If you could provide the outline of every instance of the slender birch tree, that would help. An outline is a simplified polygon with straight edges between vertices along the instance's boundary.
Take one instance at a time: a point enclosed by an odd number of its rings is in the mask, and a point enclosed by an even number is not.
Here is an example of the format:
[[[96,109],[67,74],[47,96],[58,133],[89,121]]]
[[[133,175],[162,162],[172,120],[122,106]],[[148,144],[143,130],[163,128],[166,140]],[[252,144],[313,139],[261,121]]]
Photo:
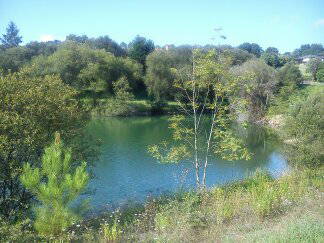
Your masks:
[[[230,111],[230,105],[243,108],[246,104],[245,100],[233,96],[238,89],[239,81],[241,77],[232,75],[230,71],[231,61],[225,53],[219,54],[214,50],[207,52],[199,50],[194,50],[191,67],[184,67],[183,69],[173,70],[177,78],[174,85],[177,92],[177,100],[181,109],[180,115],[171,116],[169,128],[172,130],[172,141],[168,142],[164,141],[149,147],[149,153],[155,158],[164,163],[177,163],[181,161],[188,161],[192,162],[195,172],[195,177],[197,188],[204,188],[206,185],[206,174],[211,155],[215,155],[223,159],[230,160],[250,159],[250,154],[244,144],[230,129],[233,117]]]

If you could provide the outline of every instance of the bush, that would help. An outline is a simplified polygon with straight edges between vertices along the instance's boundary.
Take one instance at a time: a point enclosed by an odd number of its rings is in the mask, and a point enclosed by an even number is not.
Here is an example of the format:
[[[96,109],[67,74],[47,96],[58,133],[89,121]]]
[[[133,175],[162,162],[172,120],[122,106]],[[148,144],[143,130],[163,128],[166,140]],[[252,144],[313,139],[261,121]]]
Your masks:
[[[324,82],[324,62],[322,62],[319,66],[318,70],[316,74],[316,80],[319,82]]]
[[[215,210],[217,219],[216,219],[218,223],[222,223],[231,219],[232,219],[235,213],[235,209],[232,201],[231,200],[230,193],[221,188],[217,188],[213,191],[213,195],[215,198]]]
[[[279,93],[282,98],[287,99],[294,91],[295,90],[300,87],[303,80],[303,78],[299,68],[292,63],[288,63],[278,71],[277,76],[279,82],[278,85]]]
[[[107,242],[114,242],[118,240],[121,237],[122,231],[119,224],[118,223],[116,218],[112,225],[111,224],[105,223],[101,225],[101,230],[103,239]]]
[[[297,165],[318,166],[322,164],[324,160],[324,155],[323,151],[324,143],[324,94],[323,89],[319,89],[310,94],[307,99],[301,100],[292,105],[288,111],[288,116],[283,129],[286,139],[294,140],[293,144],[285,146],[289,155],[289,159]]]
[[[0,215],[13,219],[27,213],[31,196],[21,185],[19,179],[22,170],[23,164],[27,162],[32,163],[39,160],[44,148],[49,145],[55,131],[59,131],[66,142],[74,151],[73,156],[76,158],[86,158],[90,155],[92,148],[89,144],[91,139],[84,135],[83,129],[89,118],[86,112],[79,104],[75,97],[77,93],[74,89],[62,83],[59,77],[54,75],[42,77],[30,77],[30,69],[25,69],[19,72],[0,77],[0,177],[0,191],[5,193],[0,194]]]
[[[243,97],[247,100],[248,104],[248,108],[249,116],[250,120],[256,120],[263,116],[269,104],[270,99],[273,95],[276,88],[275,70],[271,67],[266,64],[262,61],[258,59],[252,59],[239,66],[232,68],[232,72],[236,75],[241,77],[245,77],[242,82],[241,87],[249,87],[241,91],[239,95]]]

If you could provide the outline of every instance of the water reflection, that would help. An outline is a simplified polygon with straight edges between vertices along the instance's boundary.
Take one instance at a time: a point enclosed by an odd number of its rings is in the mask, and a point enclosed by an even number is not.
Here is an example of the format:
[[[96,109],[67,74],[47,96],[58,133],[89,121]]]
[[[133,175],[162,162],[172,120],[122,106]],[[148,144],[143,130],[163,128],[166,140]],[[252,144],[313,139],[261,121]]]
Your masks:
[[[180,187],[191,187],[195,185],[194,176],[194,172],[190,163],[172,164],[161,164],[152,158],[147,153],[147,146],[170,138],[167,119],[166,117],[135,117],[131,118],[111,118],[94,120],[89,124],[88,131],[96,137],[101,139],[103,143],[101,156],[94,171],[96,177],[91,181],[90,185],[91,189],[95,189],[95,193],[90,196],[91,204],[96,207],[100,207],[104,205],[111,204],[117,205],[122,204],[130,200],[141,201],[150,195],[158,195],[162,193],[173,191]],[[216,159],[211,160],[210,164],[207,171],[207,186],[212,186],[216,184],[221,184],[240,179],[245,177],[259,168],[268,170],[275,177],[279,176],[288,169],[286,161],[278,149],[278,144],[274,136],[266,130],[260,127],[252,126],[245,130],[238,126],[234,127],[238,135],[244,139],[254,155],[251,161],[237,161],[233,162]]]

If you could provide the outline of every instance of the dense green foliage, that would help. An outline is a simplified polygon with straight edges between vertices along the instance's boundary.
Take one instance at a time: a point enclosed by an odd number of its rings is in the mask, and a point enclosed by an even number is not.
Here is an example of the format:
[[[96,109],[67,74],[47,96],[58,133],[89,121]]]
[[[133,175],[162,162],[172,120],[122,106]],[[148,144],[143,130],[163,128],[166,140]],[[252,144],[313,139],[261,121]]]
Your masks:
[[[320,66],[322,62],[319,58],[313,58],[315,59],[311,59],[307,65],[307,71],[312,75],[313,81],[317,81],[317,72],[319,71],[320,67]],[[322,66],[323,68],[323,63]]]
[[[81,97],[94,100],[90,102],[93,106],[101,106],[97,99],[114,96],[113,83],[122,77],[126,78],[131,88],[131,93],[137,98],[144,99],[153,98],[158,105],[161,100],[173,101],[176,97],[175,90],[171,88],[174,80],[173,68],[179,69],[190,65],[193,49],[207,50],[215,49],[220,53],[225,53],[232,58],[232,65],[242,65],[253,57],[261,58],[270,66],[278,68],[300,56],[290,53],[280,54],[277,48],[269,47],[264,51],[257,43],[243,43],[236,48],[229,45],[216,45],[196,46],[184,45],[180,46],[170,45],[155,48],[154,42],[138,35],[128,44],[124,43],[118,44],[107,35],[94,38],[90,38],[85,35],[76,35],[72,34],[67,36],[65,41],[31,42],[19,47],[19,41],[9,46],[0,48],[0,72],[4,73],[15,72],[27,65],[34,64],[33,74],[37,76],[48,74],[58,74],[65,83],[81,91]],[[310,45],[303,45],[300,49],[304,55],[309,49],[308,54],[321,55],[323,47],[319,43]],[[19,38],[17,26],[10,22],[7,33],[3,36],[12,36],[12,40]],[[315,81],[317,76],[317,70],[311,73]]]
[[[284,129],[287,138],[291,140],[291,144],[288,148],[289,156],[290,160],[291,160],[299,165],[307,165],[311,167],[323,164],[324,158],[323,148],[324,146],[324,94],[323,89],[313,90],[306,99],[300,99],[291,106],[288,111],[288,117]]]
[[[28,48],[30,53],[31,53],[31,56],[37,56],[41,55],[48,56],[52,54],[56,51],[58,46],[60,43],[60,41],[56,41],[41,42],[33,41],[26,44],[26,48]]]
[[[242,89],[239,94],[241,96],[248,100],[248,115],[250,120],[254,120],[258,119],[264,115],[269,105],[269,102],[276,88],[277,81],[275,75],[275,70],[271,67],[265,64],[262,60],[256,59],[252,59],[239,66],[232,68],[233,74],[238,76],[247,77],[241,80],[241,87],[247,86],[247,89]]]
[[[136,37],[129,45],[128,56],[140,63],[145,67],[145,62],[147,55],[153,51],[155,47],[153,41],[149,40],[147,40],[143,37],[137,36]]]
[[[3,50],[5,51],[0,51],[0,69],[2,69],[4,73],[12,72],[16,72],[31,60],[32,54],[28,48],[19,46],[18,47],[14,47]]]
[[[244,43],[238,46],[238,48],[246,51],[250,53],[255,55],[256,57],[260,57],[263,51],[261,47],[258,44],[254,43],[246,43],[248,42]]]
[[[112,83],[123,76],[126,77],[131,87],[134,89],[138,88],[141,71],[140,65],[130,59],[126,58],[116,57],[106,51],[93,49],[85,44],[78,44],[74,42],[67,42],[60,46],[56,52],[49,56],[40,56],[34,59],[32,63],[32,71],[33,75],[40,76],[48,74],[57,74],[60,76],[64,83],[81,91],[84,90],[91,90],[95,92],[105,92],[112,93]]]
[[[6,34],[3,34],[1,39],[0,37],[0,39],[4,48],[6,49],[8,48],[17,47],[22,41],[22,37],[18,35],[19,31],[16,25],[11,21],[8,25],[6,29]]]
[[[322,44],[303,44],[305,45],[301,45],[301,47],[295,50],[293,53],[294,56],[298,56],[313,55],[324,55],[324,48]]]
[[[291,93],[292,94],[296,89],[300,88],[302,83],[303,79],[302,75],[298,67],[292,63],[287,63],[286,65],[279,70],[277,74],[278,84],[278,91],[280,95],[281,98],[287,99]]]
[[[88,38],[86,35],[80,36],[75,35],[71,34],[66,37],[66,41],[72,41],[81,44],[86,44],[90,46],[94,49],[103,49],[107,52],[111,53],[116,56],[125,56],[126,54],[126,50],[124,49],[114,41],[107,36],[101,36],[97,38]]]
[[[319,64],[318,69],[316,73],[316,81],[324,83],[324,62],[323,62]]]
[[[60,235],[78,219],[77,215],[71,207],[76,198],[84,191],[89,179],[89,177],[86,171],[86,163],[84,162],[77,167],[72,159],[71,149],[64,149],[59,133],[56,133],[55,142],[45,149],[40,165],[34,168],[28,163],[24,165],[22,175],[19,177],[22,183],[36,198],[41,203],[36,209],[35,229],[41,234],[49,236],[54,235]]]
[[[0,162],[0,189],[1,193],[0,202],[0,215],[7,217],[13,217],[25,211],[25,207],[31,198],[31,195],[20,185],[19,178],[24,163],[29,162],[34,166],[41,155],[44,147],[48,145],[55,131],[60,132],[69,146],[73,144],[76,137],[82,136],[82,128],[88,116],[86,112],[81,109],[77,100],[74,99],[76,91],[63,83],[58,76],[30,77],[29,70],[23,70],[0,78]],[[78,153],[74,156],[81,156],[82,147],[78,147]]]
[[[146,87],[147,85],[148,94],[154,97],[157,101],[170,99],[173,92],[172,92],[175,75],[171,68],[175,68],[176,60],[174,54],[171,52],[159,50],[153,52],[148,56],[146,61],[147,67],[145,81]]]

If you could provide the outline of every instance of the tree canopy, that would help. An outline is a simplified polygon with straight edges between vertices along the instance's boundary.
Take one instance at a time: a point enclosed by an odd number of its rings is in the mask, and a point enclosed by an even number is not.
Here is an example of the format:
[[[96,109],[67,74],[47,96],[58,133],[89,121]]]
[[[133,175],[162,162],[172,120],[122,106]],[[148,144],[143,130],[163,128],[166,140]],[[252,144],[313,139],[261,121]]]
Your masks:
[[[248,102],[248,106],[249,115],[250,119],[258,119],[263,115],[276,88],[276,74],[274,69],[259,59],[252,59],[239,66],[232,68],[232,72],[236,75],[248,78],[241,79],[241,83],[242,87],[248,86],[248,88],[241,90],[240,95],[245,98]]]
[[[299,57],[307,55],[324,55],[324,48],[322,44],[303,44],[305,45],[301,45],[299,49],[298,47],[295,51],[294,49],[293,55]]]
[[[246,51],[250,53],[255,55],[256,57],[260,57],[263,51],[261,47],[258,44],[254,43],[250,43],[246,42],[238,46],[238,48]]]
[[[145,79],[145,84],[146,84],[149,95],[153,95],[156,101],[165,100],[172,97],[172,93],[173,83],[175,76],[172,70],[175,66],[176,63],[175,56],[172,52],[159,50],[155,51],[148,55],[146,62],[147,68]]]
[[[65,83],[79,90],[91,90],[112,93],[112,83],[117,80],[122,76],[126,76],[132,88],[136,89],[140,78],[141,68],[139,64],[129,58],[115,57],[114,55],[103,50],[93,49],[88,44],[79,44],[71,41],[65,43],[59,47],[57,51],[48,57],[40,56],[34,59],[32,66],[34,74],[38,75],[53,74],[58,74],[63,81]]]
[[[11,21],[8,25],[6,29],[6,33],[2,35],[2,39],[1,37],[0,39],[4,48],[8,48],[17,47],[22,41],[22,37],[18,35],[19,31],[19,30],[15,24],[15,23]]]
[[[31,195],[20,185],[19,178],[24,163],[28,162],[33,165],[37,165],[37,161],[41,155],[44,147],[50,143],[53,135],[56,131],[60,132],[67,144],[78,151],[75,155],[81,158],[85,155],[85,151],[75,143],[77,137],[82,136],[85,123],[88,119],[88,115],[80,106],[77,100],[74,99],[77,92],[69,86],[65,85],[57,75],[48,75],[41,77],[33,77],[29,75],[30,70],[23,69],[22,71],[10,74],[0,77],[0,162],[0,189],[2,192],[0,198],[0,214],[8,218],[16,215],[22,212],[26,205],[30,201]],[[15,215],[11,215],[14,211]]]
[[[130,57],[140,63],[145,67],[145,62],[146,58],[150,52],[151,53],[154,49],[155,48],[154,44],[152,40],[148,40],[145,38],[140,36],[136,36],[134,40],[129,44],[129,48],[128,53],[129,57]]]
[[[294,91],[295,90],[301,86],[303,79],[302,75],[299,69],[295,64],[290,62],[285,65],[278,71],[277,75],[279,92],[282,98],[287,99]]]

